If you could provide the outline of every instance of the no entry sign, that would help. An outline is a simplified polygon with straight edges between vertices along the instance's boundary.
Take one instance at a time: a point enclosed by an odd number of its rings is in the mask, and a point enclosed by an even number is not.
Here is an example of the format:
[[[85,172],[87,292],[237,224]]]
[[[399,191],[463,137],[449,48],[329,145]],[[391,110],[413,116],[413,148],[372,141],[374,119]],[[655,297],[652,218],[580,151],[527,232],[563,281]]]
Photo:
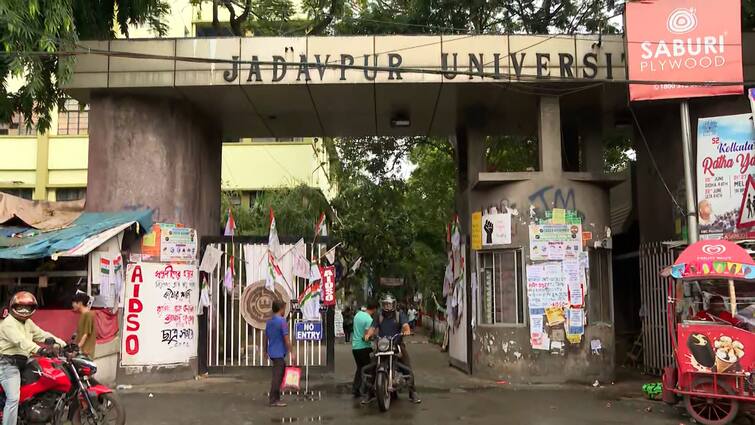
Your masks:
[[[318,341],[322,340],[322,322],[318,321],[295,321],[295,339],[299,341]]]

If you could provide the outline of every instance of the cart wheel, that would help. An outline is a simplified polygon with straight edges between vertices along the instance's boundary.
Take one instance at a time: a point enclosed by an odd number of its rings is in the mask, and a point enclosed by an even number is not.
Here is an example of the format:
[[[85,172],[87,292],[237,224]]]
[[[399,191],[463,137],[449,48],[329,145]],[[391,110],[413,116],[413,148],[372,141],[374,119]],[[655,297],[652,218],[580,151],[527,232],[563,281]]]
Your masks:
[[[692,391],[696,391],[710,395],[692,396],[686,395],[684,398],[686,409],[693,419],[702,424],[707,425],[724,425],[733,421],[737,416],[739,409],[739,405],[738,400],[717,398],[713,395],[714,389],[713,378],[698,378],[693,382]],[[718,390],[722,393],[731,395],[735,394],[729,385],[724,382],[718,381]]]

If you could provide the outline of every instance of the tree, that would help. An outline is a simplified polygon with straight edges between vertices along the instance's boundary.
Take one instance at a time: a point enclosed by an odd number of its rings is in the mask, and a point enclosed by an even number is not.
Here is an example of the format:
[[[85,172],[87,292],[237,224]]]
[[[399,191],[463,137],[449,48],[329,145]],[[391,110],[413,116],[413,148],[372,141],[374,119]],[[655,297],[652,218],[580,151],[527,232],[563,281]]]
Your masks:
[[[279,188],[261,192],[253,201],[251,206],[234,205],[232,200],[241,197],[239,193],[232,191],[223,192],[221,200],[221,227],[225,225],[228,217],[228,209],[232,208],[238,235],[265,236],[269,235],[269,215],[270,209],[274,210],[278,232],[280,236],[304,237],[310,240],[314,237],[315,222],[322,212],[329,212],[330,208],[328,201],[318,189],[302,184],[292,188]]]
[[[50,126],[50,112],[64,97],[59,85],[70,76],[72,68],[72,58],[58,53],[75,51],[79,38],[96,39],[111,39],[118,30],[127,37],[129,25],[149,25],[159,34],[164,33],[166,28],[161,19],[168,10],[168,5],[161,0],[111,0],[94,2],[86,0],[2,0],[0,4],[0,44],[3,53],[0,57],[0,77],[3,83],[0,87],[0,122],[10,122],[14,114],[20,114],[29,128],[35,126],[45,132]],[[16,92],[8,89],[15,81],[21,86]]]

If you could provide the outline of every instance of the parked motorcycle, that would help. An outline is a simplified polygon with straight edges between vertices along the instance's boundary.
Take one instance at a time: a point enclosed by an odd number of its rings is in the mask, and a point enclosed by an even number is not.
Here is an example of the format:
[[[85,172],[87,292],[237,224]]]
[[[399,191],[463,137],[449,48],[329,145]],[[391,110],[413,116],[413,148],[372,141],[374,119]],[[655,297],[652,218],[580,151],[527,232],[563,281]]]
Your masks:
[[[396,399],[399,391],[407,390],[413,378],[411,369],[401,362],[402,355],[400,347],[396,339],[402,335],[400,333],[390,337],[382,337],[377,340],[374,349],[374,354],[376,365],[374,374],[373,385],[379,409],[382,412],[389,411],[392,399]]]
[[[59,346],[54,346],[54,341],[49,340],[45,342],[48,347],[42,354],[30,357],[21,373],[18,425],[43,424],[60,425],[69,420],[75,425],[102,425],[107,424],[124,425],[126,420],[125,411],[120,401],[110,388],[97,382],[94,376],[97,370],[96,363],[80,354],[78,346],[70,344],[61,351]],[[0,387],[0,419],[2,415],[1,407],[7,398]]]

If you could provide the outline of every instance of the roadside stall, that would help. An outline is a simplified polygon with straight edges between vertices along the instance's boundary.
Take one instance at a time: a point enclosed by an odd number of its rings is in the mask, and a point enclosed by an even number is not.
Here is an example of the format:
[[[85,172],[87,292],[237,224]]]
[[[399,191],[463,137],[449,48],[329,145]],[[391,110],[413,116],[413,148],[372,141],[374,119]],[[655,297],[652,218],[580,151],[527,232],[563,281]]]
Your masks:
[[[21,290],[35,294],[40,306],[33,319],[39,326],[66,340],[76,331],[78,315],[71,310],[71,298],[78,289],[92,296],[92,306],[96,316],[98,378],[104,382],[115,382],[119,349],[119,332],[118,309],[121,304],[124,285],[123,249],[152,225],[152,210],[144,210],[97,213],[83,212],[84,202],[33,202],[0,193],[0,311],[5,307],[13,294]]]
[[[708,240],[692,244],[682,252],[675,263],[662,272],[668,279],[667,314],[675,364],[665,369],[663,379],[663,400],[673,405],[681,400],[690,415],[699,423],[707,425],[723,425],[732,422],[740,412],[748,411],[755,400],[752,372],[755,368],[755,336],[752,332],[755,295],[755,262],[747,251],[733,242],[721,240]]]

